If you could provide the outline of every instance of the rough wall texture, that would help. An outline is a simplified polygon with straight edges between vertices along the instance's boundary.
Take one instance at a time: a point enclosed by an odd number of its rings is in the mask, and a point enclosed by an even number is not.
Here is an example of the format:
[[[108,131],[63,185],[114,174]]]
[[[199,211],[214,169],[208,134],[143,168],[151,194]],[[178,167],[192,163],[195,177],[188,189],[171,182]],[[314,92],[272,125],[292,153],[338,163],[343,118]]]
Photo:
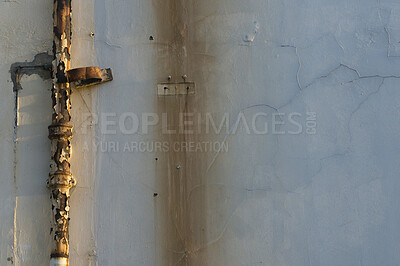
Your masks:
[[[112,68],[115,78],[112,83],[77,91],[72,96],[72,113],[74,128],[72,171],[78,182],[71,199],[71,265],[398,265],[400,261],[399,171],[400,53],[400,3],[388,0],[339,1],[253,0],[178,0],[128,1],[84,0],[73,2],[73,20],[72,67],[95,65]],[[47,176],[50,145],[47,139],[47,126],[51,121],[50,83],[35,75],[22,78],[18,102],[18,127],[14,134],[15,105],[9,69],[14,62],[32,61],[36,54],[51,51],[52,31],[52,2],[45,0],[0,1],[0,100],[0,155],[0,265],[46,265],[49,257],[50,200],[45,184]],[[116,133],[104,133],[105,126],[102,114],[110,115],[108,120],[117,121],[126,112],[164,114],[168,115],[167,129],[178,129],[180,113],[212,113],[218,122],[226,112],[231,116],[228,132],[203,134],[163,134],[161,122],[146,133],[124,134],[115,125]],[[301,113],[305,119],[308,111],[317,115],[317,134],[248,134],[242,127],[234,134],[230,134],[238,118],[243,116],[250,119],[258,112],[269,113],[268,120],[276,113]],[[127,152],[122,150],[125,143],[154,141],[171,142],[227,141],[229,152]],[[196,96],[156,97],[157,84],[170,78],[180,82],[182,74],[196,83]],[[291,123],[284,123],[279,131],[290,131]],[[120,150],[104,146],[119,142]],[[193,129],[204,128],[205,121],[201,120]]]

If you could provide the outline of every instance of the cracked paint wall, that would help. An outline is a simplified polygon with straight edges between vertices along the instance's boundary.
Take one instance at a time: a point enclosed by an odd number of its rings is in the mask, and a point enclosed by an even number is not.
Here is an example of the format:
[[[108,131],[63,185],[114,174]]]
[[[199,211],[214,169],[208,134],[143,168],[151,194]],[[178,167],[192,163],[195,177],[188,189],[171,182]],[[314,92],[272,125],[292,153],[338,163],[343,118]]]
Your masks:
[[[98,65],[113,68],[114,82],[72,93],[72,114],[74,127],[72,171],[78,182],[71,196],[70,249],[72,265],[397,265],[399,261],[399,172],[398,155],[400,148],[399,133],[400,83],[399,32],[400,4],[392,0],[336,1],[311,0],[307,1],[168,0],[160,1],[85,0],[73,2],[73,22],[72,67]],[[0,265],[45,265],[49,257],[50,200],[45,186],[50,148],[46,130],[51,118],[50,83],[35,75],[22,78],[19,96],[17,142],[14,146],[14,95],[9,67],[16,62],[31,62],[38,53],[51,53],[52,31],[52,2],[45,0],[29,1],[0,1],[0,100],[0,155]],[[161,123],[150,128],[148,133],[124,134],[117,130],[115,134],[105,134],[102,114],[109,114],[108,119],[117,123],[120,116],[126,112],[168,114],[168,129],[177,129],[180,112],[211,113],[218,122],[226,112],[232,117],[226,133],[163,135]],[[247,134],[243,127],[231,135],[236,120],[242,116],[250,119],[260,111],[272,117],[274,113],[316,113],[317,134]],[[102,143],[122,143],[155,140],[171,143],[190,141],[227,141],[229,152],[210,151],[201,153],[169,152],[125,152],[101,148]],[[175,81],[181,81],[181,75],[196,83],[196,95],[167,98],[156,96],[157,83],[166,82],[169,75]],[[278,129],[290,131],[290,123],[286,123]],[[194,129],[205,128],[202,120]],[[262,127],[264,121],[259,120],[257,126]]]

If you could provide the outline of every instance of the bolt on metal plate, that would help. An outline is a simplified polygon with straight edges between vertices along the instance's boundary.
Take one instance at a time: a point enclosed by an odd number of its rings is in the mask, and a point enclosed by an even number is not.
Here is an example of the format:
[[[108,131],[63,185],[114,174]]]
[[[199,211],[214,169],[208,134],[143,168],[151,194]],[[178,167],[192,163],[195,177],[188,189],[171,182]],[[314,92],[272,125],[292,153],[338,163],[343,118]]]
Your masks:
[[[179,83],[161,83],[157,85],[158,96],[166,96],[185,95],[194,95],[195,93],[195,83],[193,82],[183,82]]]

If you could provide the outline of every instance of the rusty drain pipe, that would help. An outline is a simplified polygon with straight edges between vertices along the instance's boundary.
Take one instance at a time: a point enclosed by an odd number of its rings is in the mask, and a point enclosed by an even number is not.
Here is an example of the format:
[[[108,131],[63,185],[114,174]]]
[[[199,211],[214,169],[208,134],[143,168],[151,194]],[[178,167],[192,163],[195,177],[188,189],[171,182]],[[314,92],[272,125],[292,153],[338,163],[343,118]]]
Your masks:
[[[54,6],[53,21],[54,31],[52,75],[53,79],[53,85],[51,94],[53,111],[52,118],[52,123],[49,127],[49,138],[51,141],[51,160],[49,177],[47,181],[47,185],[51,192],[53,219],[51,231],[53,239],[50,263],[51,266],[69,265],[69,232],[70,190],[76,185],[76,181],[72,175],[70,169],[70,159],[72,150],[71,143],[72,134],[71,117],[71,94],[73,89],[93,85],[113,80],[111,69],[106,69],[102,70],[97,67],[86,67],[70,70],[71,32],[71,0],[54,0]]]

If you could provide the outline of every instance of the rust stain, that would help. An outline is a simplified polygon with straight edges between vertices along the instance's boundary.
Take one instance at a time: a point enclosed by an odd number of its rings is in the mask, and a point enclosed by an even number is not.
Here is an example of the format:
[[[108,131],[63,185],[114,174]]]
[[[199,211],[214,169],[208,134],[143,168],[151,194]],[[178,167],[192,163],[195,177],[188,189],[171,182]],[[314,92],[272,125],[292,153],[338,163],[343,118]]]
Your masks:
[[[158,198],[163,200],[155,200],[157,245],[162,248],[154,255],[162,261],[156,261],[157,265],[195,265],[194,259],[200,254],[206,242],[205,232],[206,228],[206,210],[205,190],[197,191],[194,198],[193,193],[196,187],[204,185],[205,180],[202,174],[205,160],[201,157],[208,155],[170,149],[158,155],[157,168],[157,182],[160,189]],[[164,1],[153,1],[153,5],[156,12],[157,24],[157,30],[154,36],[157,42],[148,41],[150,45],[156,45],[157,54],[154,62],[158,79],[158,84],[165,82],[184,82],[188,80],[196,82],[192,52],[194,47],[190,40],[189,26],[192,22],[193,5],[192,1],[176,0],[166,0]],[[177,134],[167,134],[159,133],[158,138],[164,142],[168,142],[171,148],[176,143],[201,142],[201,135],[181,133],[180,113],[194,113],[200,111],[202,105],[196,95],[188,95],[164,96],[156,96],[156,106],[159,117],[167,116],[167,130],[176,130]],[[195,123],[190,129],[196,132],[199,125]],[[162,132],[162,124],[157,132]]]
[[[100,68],[96,67],[82,67],[84,68],[80,68],[69,70],[67,74],[68,74],[68,81],[71,82],[79,81],[92,82],[98,82],[102,80],[102,71]]]
[[[108,68],[106,69],[101,69],[98,67],[82,67],[67,71],[67,76],[68,80],[74,89],[79,88],[96,85],[101,83],[108,82],[113,80],[112,70]]]

